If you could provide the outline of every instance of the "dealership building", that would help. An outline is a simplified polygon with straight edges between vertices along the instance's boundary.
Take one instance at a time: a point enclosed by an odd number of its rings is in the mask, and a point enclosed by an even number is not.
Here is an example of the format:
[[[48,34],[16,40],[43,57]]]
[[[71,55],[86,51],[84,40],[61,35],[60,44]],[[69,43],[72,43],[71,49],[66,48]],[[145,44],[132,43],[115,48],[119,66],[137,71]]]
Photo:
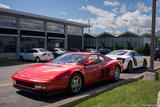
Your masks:
[[[7,9],[0,8],[0,58],[10,57],[14,57],[19,55],[19,53],[29,49],[32,48],[44,48],[50,50],[56,47],[61,48],[69,49],[74,48],[78,48],[83,51],[84,45],[84,29],[85,27],[89,27],[89,25],[60,19],[49,17],[33,14],[28,13],[24,12]]]

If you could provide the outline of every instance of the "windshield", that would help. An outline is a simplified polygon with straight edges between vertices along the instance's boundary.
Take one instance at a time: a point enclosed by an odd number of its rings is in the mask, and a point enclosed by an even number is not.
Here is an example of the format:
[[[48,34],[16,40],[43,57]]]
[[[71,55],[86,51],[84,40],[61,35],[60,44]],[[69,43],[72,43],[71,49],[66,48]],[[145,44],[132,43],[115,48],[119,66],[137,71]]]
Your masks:
[[[50,62],[52,63],[65,64],[69,64],[78,65],[82,65],[84,62],[86,58],[86,55],[84,54],[65,54],[57,58]]]
[[[44,52],[48,51],[46,50],[42,48],[43,49],[39,49],[39,51]]]
[[[126,51],[113,51],[109,53],[107,54],[109,55],[124,55],[128,52]]]

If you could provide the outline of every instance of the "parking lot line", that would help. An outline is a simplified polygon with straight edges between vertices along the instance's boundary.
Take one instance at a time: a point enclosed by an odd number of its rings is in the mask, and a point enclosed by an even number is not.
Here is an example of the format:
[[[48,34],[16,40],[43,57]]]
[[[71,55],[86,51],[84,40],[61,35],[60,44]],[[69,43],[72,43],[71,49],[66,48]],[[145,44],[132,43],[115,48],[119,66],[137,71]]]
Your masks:
[[[9,84],[1,84],[0,87],[9,86],[13,84],[11,83],[7,83]]]

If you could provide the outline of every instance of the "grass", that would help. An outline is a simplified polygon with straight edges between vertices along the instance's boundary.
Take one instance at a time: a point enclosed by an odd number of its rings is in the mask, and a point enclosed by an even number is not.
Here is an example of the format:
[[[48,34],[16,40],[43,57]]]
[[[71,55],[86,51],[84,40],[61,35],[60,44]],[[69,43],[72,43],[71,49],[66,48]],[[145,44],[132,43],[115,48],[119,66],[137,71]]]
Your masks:
[[[156,81],[150,81],[138,80],[138,81],[128,84],[118,87],[110,91],[108,91],[95,97],[89,99],[74,106],[77,107],[117,107],[134,106],[138,107],[141,106],[154,105],[154,107],[156,103],[157,105],[157,95],[160,90],[160,80]],[[156,71],[159,73],[159,79],[160,77],[160,70]]]

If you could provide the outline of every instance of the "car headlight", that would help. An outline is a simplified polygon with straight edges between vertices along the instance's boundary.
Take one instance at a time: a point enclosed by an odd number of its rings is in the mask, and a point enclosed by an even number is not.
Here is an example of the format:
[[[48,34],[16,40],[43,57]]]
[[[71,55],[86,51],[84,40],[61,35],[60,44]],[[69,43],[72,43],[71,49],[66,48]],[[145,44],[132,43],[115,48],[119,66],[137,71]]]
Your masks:
[[[43,84],[35,84],[34,88],[39,89],[47,89],[47,86]]]

